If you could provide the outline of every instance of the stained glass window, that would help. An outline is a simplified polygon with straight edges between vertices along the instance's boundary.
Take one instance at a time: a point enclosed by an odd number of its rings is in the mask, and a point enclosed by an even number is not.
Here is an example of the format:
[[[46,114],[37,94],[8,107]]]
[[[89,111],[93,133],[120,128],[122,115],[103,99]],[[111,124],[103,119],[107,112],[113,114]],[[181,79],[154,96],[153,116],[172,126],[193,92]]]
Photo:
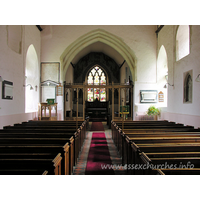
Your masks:
[[[91,72],[90,71],[88,78],[88,85],[93,85],[93,77]]]
[[[98,73],[95,73],[94,81],[94,85],[99,85],[99,77]]]
[[[106,92],[105,88],[101,88],[100,93],[101,98],[100,101],[106,101]]]
[[[87,79],[88,85],[106,85],[106,78],[105,74],[102,69],[98,66],[95,66],[89,73]],[[101,101],[106,101],[106,89],[104,88],[88,88],[88,101],[92,102],[93,101],[97,99]]]
[[[95,100],[98,99],[99,101],[99,96],[100,96],[99,92],[99,88],[94,88],[94,96]]]
[[[93,97],[93,88],[88,88],[88,101],[93,102],[94,98]]]
[[[104,74],[105,73],[102,73],[101,80],[101,85],[106,85],[106,78]]]

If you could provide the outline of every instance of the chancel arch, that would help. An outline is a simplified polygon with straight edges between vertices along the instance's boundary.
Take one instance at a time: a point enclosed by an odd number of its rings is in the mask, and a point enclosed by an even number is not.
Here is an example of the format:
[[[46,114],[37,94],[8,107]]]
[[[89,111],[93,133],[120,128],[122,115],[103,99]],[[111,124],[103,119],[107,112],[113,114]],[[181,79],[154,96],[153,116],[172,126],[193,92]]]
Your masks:
[[[133,83],[137,79],[136,74],[136,58],[133,51],[130,48],[122,39],[102,29],[96,29],[82,36],[68,46],[63,53],[60,58],[61,60],[61,65],[63,74],[61,75],[64,81],[64,79],[65,75],[70,64],[75,57],[82,51],[89,46],[95,43],[100,42],[114,49],[126,62],[130,69],[132,75],[133,81],[132,79]]]

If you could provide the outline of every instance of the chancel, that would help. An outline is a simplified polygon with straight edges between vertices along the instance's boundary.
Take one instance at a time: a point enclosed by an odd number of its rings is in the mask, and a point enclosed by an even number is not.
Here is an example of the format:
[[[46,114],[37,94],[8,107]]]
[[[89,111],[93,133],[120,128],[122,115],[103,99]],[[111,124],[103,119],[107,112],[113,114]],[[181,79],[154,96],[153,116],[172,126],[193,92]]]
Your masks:
[[[63,25],[0,25],[0,31],[1,35],[0,46],[1,73],[0,78],[1,95],[0,102],[0,174],[5,175],[25,174],[44,175],[77,175],[81,174],[90,175],[114,175],[123,174],[134,175],[175,175],[200,174],[200,155],[199,151],[200,131],[200,106],[199,102],[200,74],[200,26],[196,25],[97,25],[93,26],[85,25],[81,26]],[[139,164],[161,165],[166,162],[175,165],[181,164],[186,165],[189,161],[194,165],[192,169],[182,168],[173,169],[165,168],[142,170],[122,168],[127,165],[132,166]],[[121,169],[105,168],[112,165],[120,165]],[[128,112],[123,112],[120,108],[126,108]],[[147,114],[148,109],[152,110],[151,114]]]

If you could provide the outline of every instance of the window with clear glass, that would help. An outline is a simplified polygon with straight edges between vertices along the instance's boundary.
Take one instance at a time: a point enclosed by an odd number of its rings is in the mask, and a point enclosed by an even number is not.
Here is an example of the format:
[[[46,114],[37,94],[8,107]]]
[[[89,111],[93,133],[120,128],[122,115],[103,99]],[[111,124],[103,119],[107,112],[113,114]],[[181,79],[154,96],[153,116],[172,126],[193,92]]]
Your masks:
[[[104,72],[99,66],[95,66],[89,73],[87,79],[88,86],[89,85],[106,85],[106,77]],[[106,89],[104,88],[88,88],[88,92],[87,95],[88,101],[92,102],[97,99],[100,101],[106,101]]]
[[[189,25],[180,25],[177,31],[176,40],[176,61],[178,61],[184,57],[190,54],[190,30]]]

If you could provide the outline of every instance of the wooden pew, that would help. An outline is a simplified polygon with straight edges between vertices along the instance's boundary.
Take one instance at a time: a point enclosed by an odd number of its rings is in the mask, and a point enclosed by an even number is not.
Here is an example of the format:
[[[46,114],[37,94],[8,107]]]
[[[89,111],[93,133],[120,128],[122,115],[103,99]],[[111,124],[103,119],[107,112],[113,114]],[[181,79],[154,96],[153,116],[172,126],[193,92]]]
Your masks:
[[[59,155],[54,161],[53,165],[49,168],[44,170],[48,170],[48,174],[62,174],[61,169],[62,171],[62,169],[61,165],[64,166],[64,164],[63,162],[61,163],[61,159],[62,157],[60,153],[57,154],[57,152],[62,152],[64,151],[64,147],[61,145],[55,145],[51,144],[47,145],[46,144],[36,145],[35,144],[29,145],[16,144],[10,145],[6,144],[8,145],[0,145],[0,153],[9,154],[13,154],[13,152],[17,155],[24,154],[22,153],[26,152],[26,154],[33,154],[37,153],[38,154],[42,154],[46,153],[55,154]],[[24,167],[24,169],[31,170],[37,169],[39,167],[41,169],[39,161],[42,159],[35,159],[37,158],[32,159],[27,158],[19,160],[20,165]],[[17,160],[14,155],[14,157],[11,159],[14,159],[11,168],[15,170],[16,168],[16,164]],[[33,162],[33,167],[30,167],[29,163],[28,165],[28,160],[30,160],[32,164]],[[38,165],[34,164],[34,160],[38,161]],[[2,165],[0,165],[0,169],[3,170],[4,170]],[[47,161],[44,160],[45,163],[51,159],[47,159]],[[5,163],[6,161],[8,165],[8,163],[4,157]],[[23,160],[25,160],[25,162],[23,165]],[[54,164],[54,169],[52,168],[53,166]]]
[[[158,126],[152,126],[152,128],[150,128],[146,131],[145,132],[146,128],[141,131],[137,131],[137,129],[131,130],[132,133],[126,133],[126,128],[125,131],[125,135],[123,132],[124,141],[126,140],[125,144],[128,146],[124,148],[128,150],[127,151],[123,156],[127,156],[126,161],[127,158],[127,164],[129,165],[138,163],[139,164],[145,158],[140,156],[142,150],[146,153],[144,149],[142,148],[150,148],[149,152],[155,153],[155,148],[157,145],[159,149],[163,154],[163,151],[166,152],[166,146],[168,151],[172,151],[183,150],[184,152],[184,148],[191,151],[198,148],[199,135],[198,130],[193,131],[193,127],[189,127],[192,131],[189,136],[187,132],[185,132],[179,133],[180,129],[176,129],[174,130],[178,132],[170,132],[170,134],[168,134],[164,129],[161,133],[159,129],[158,131]],[[171,160],[172,164],[174,162],[175,158],[171,157],[167,158],[165,158],[161,156],[163,158],[152,158],[152,160],[157,160],[164,159]],[[178,157],[178,159],[176,160],[182,161],[187,160],[186,153],[184,158]],[[198,163],[199,159],[190,156],[191,159]],[[117,132],[116,130],[115,132],[115,136],[116,136],[118,131],[120,134],[119,127]],[[117,142],[121,141],[119,136],[114,138],[118,138]],[[184,127],[184,131],[188,129],[188,127]],[[138,173],[139,171],[134,170],[134,173]],[[183,151],[179,156],[184,155]],[[131,144],[131,148],[130,150],[130,146],[128,147],[129,144]],[[131,150],[132,149],[132,154],[131,152],[130,154]],[[146,127],[150,127],[148,126],[146,125]],[[157,129],[155,132],[155,128]],[[171,149],[169,147],[170,145]],[[116,126],[115,127],[117,130]],[[195,148],[193,147],[196,146]],[[154,149],[153,151],[151,150]],[[151,172],[152,174],[152,169]],[[123,142],[122,145],[123,146]]]
[[[73,136],[74,140],[73,145],[71,142],[70,144],[70,154],[73,158],[73,167],[76,164],[81,147],[84,139],[81,135],[79,129],[77,132],[69,131],[71,130],[59,129],[29,129],[25,127],[21,127],[21,129],[17,128],[18,129],[15,129],[12,127],[6,129],[0,130],[0,137],[4,137],[9,134],[12,135],[9,137],[16,137],[16,133],[18,136],[19,137],[37,137],[44,138],[49,137],[49,138],[53,137],[58,138],[68,138],[69,136]],[[72,148],[74,149],[71,150],[71,147]],[[73,153],[74,155],[71,154]]]
[[[52,121],[45,121],[46,126],[44,126],[43,121],[34,121],[34,123],[30,126],[30,123],[28,122],[27,121],[26,125],[22,124],[15,124],[15,126],[5,126],[4,129],[15,130],[20,129],[20,133],[22,128],[27,130],[27,132],[41,132],[46,131],[44,132],[49,132],[53,130],[61,132],[77,132],[75,140],[79,141],[77,142],[76,142],[78,146],[77,147],[79,152],[82,146],[84,140],[86,136],[86,126],[87,120],[85,120],[82,124],[77,130],[75,125],[71,125],[60,126],[61,122],[66,122],[64,121],[60,121],[59,124],[56,120],[52,126]],[[75,164],[78,156],[78,153],[76,151],[76,157]],[[39,125],[35,125],[38,123],[39,123]],[[28,123],[29,125],[27,125]],[[58,125],[55,125],[56,124]]]
[[[116,134],[118,134],[117,139],[116,141],[115,139],[115,145],[116,145],[119,152],[122,156],[124,153],[124,144],[126,141],[126,137],[132,137],[130,138],[139,137],[147,137],[151,136],[158,137],[162,136],[163,137],[170,135],[171,137],[184,136],[186,137],[187,135],[191,137],[195,136],[199,136],[200,132],[199,130],[199,132],[193,131],[195,132],[189,132],[183,131],[179,129],[171,130],[165,129],[159,130],[161,129],[153,129],[139,133],[134,131],[132,132],[133,131],[126,132],[126,129],[124,134],[124,131],[123,134],[121,129],[120,128]],[[194,130],[193,128],[192,131]],[[181,131],[178,131],[179,130]]]
[[[73,170],[73,166],[75,166],[75,154],[74,150],[75,150],[74,142],[75,140],[72,134],[66,134],[60,133],[62,134],[54,133],[14,133],[16,132],[8,133],[5,131],[0,133],[0,145],[3,145],[8,144],[13,145],[18,144],[18,145],[22,144],[32,145],[30,144],[40,145],[44,144],[55,145],[60,145],[65,149],[61,149],[62,155],[65,159],[64,158],[64,163],[63,170],[64,170],[63,174],[72,174]]]
[[[187,132],[185,131],[196,132],[200,131],[200,129],[194,129],[194,127],[190,126],[183,126],[183,124],[176,124],[169,122],[165,122],[165,125],[159,121],[153,121],[152,125],[146,124],[146,120],[142,123],[140,123],[140,126],[134,126],[134,122],[134,121],[130,123],[133,124],[133,125],[130,129],[130,125],[128,128],[125,124],[124,131],[124,132],[129,133],[129,132],[134,133],[142,133],[147,132],[145,133],[152,132],[159,132],[168,131],[178,132],[182,131]],[[112,132],[112,136],[113,140],[117,147],[119,147],[120,137],[121,128],[114,122],[112,122],[112,127],[111,125]],[[118,150],[120,150],[119,148]]]
[[[184,152],[176,152],[175,151],[174,156],[172,152],[168,153],[171,155],[169,157],[167,152],[161,156],[161,152],[159,158],[149,158],[143,151],[140,155],[143,164],[146,164],[146,166],[151,166],[151,167],[147,169],[143,169],[143,174],[152,174],[152,170],[159,169],[164,173],[168,172],[168,174],[179,175],[193,175],[191,174],[199,175],[200,173],[200,157],[195,157],[193,156],[194,152],[193,153],[189,152],[186,152],[184,155]]]
[[[41,153],[39,152],[35,153],[31,152],[25,153],[16,152],[12,151],[12,147],[11,146],[7,144],[6,146],[1,146],[0,161],[0,174],[3,175],[42,175],[47,170],[47,174],[54,175],[60,175],[61,173],[61,165],[62,165],[61,161],[62,159],[61,154],[56,152],[57,151],[52,151],[48,153]],[[39,148],[37,145],[37,149]],[[29,149],[31,148],[30,146]]]
[[[164,175],[200,175],[200,168],[184,169],[186,168],[178,168],[174,169],[163,169],[161,170]]]
[[[130,144],[132,141],[136,143],[136,145],[139,141],[147,143],[160,142],[160,143],[165,142],[176,142],[176,141],[184,143],[189,142],[196,142],[200,140],[200,132],[194,132],[196,133],[190,132],[165,132],[159,133],[159,132],[157,133],[151,133],[145,134],[147,133],[141,134],[127,134],[123,133],[120,149],[122,149],[122,154],[126,162],[127,158],[128,159],[130,148]]]
[[[78,154],[77,148],[81,147],[86,131],[86,125],[88,120],[79,123],[80,126],[77,132],[75,132],[76,128],[76,123],[72,123],[54,122],[46,122],[38,123],[32,122],[25,122],[21,124],[15,124],[14,126],[10,126],[4,127],[4,129],[0,131],[0,147],[2,151],[0,154],[0,159],[5,160],[5,166],[11,162],[18,160],[19,164],[24,161],[28,165],[28,160],[31,161],[29,165],[32,166],[31,162],[44,160],[43,163],[47,162],[49,158],[46,154],[55,154],[55,152],[62,152],[62,156],[65,158],[63,163],[64,163],[62,168],[64,172],[63,174],[71,174],[75,163],[75,158]],[[16,172],[13,173],[17,173],[17,170],[21,173],[30,173],[31,172],[36,173],[37,169],[24,169],[23,168],[24,172],[20,169],[12,169]],[[50,174],[46,169],[42,174]],[[74,144],[77,139],[76,148]],[[8,169],[9,173],[11,173],[11,169]],[[58,163],[58,159],[56,159],[56,163]],[[38,152],[36,157],[35,152]],[[1,169],[5,172],[6,173],[5,169]],[[81,131],[84,134],[80,134]],[[46,155],[48,157],[42,157]],[[66,140],[68,142],[65,144]],[[61,171],[61,165],[60,168]]]
[[[162,153],[166,152],[167,153],[171,152],[172,154],[178,152],[186,152],[185,156],[189,152],[197,152],[199,151],[200,143],[166,143],[148,144],[138,144],[132,143],[131,145],[132,151],[133,149],[131,156],[132,154],[131,163],[128,164],[130,164],[141,163],[141,159],[140,156],[141,152],[150,153]],[[135,171],[135,173],[138,173],[140,171]],[[164,157],[166,155],[165,153]],[[178,154],[175,155],[178,156]]]
[[[146,127],[140,126],[139,127],[135,127],[130,129],[125,129],[127,128],[123,129],[123,131],[127,134],[132,133],[136,133],[140,134],[138,133],[160,132],[200,132],[200,129],[195,129],[192,127],[182,126],[184,127],[180,126],[181,127],[177,126],[155,126],[149,127],[151,126]],[[122,130],[122,129],[118,127],[118,132],[117,130],[113,133],[116,134],[112,137],[114,138],[113,140],[117,142],[119,138],[118,139],[119,135],[119,131],[122,132]]]
[[[69,125],[73,125],[76,126],[76,121],[72,120],[68,121],[38,121],[30,120],[27,122],[23,122],[20,124],[25,125],[31,125],[29,124],[38,125],[42,124],[47,125],[65,125],[63,126],[67,125],[65,126]],[[89,118],[87,118],[83,121],[78,121],[78,127],[79,127],[83,125],[86,127],[87,130],[89,123]],[[15,125],[17,125],[16,123]]]

